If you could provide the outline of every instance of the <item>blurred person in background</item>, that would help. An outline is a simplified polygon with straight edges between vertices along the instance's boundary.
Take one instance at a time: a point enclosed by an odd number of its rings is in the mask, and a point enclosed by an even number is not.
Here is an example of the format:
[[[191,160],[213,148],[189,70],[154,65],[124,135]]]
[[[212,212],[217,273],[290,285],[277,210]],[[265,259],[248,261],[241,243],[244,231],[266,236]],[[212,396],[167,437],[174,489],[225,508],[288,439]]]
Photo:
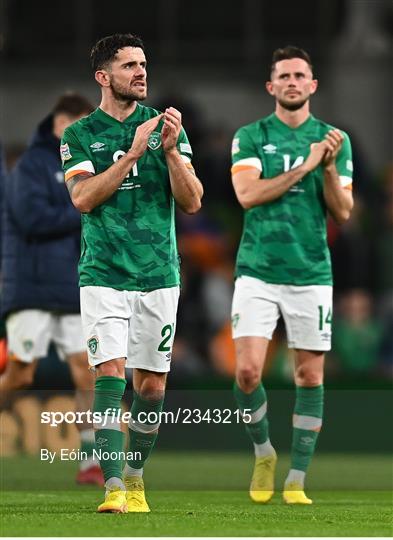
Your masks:
[[[68,362],[76,390],[76,409],[83,411],[90,409],[94,379],[87,366],[87,358],[81,323],[77,267],[80,254],[80,213],[73,207],[65,186],[59,150],[61,138],[66,127],[92,111],[92,106],[87,99],[77,94],[69,93],[60,97],[51,113],[39,125],[28,148],[22,155],[6,179],[4,188],[2,250],[2,314],[6,319],[8,350],[8,361],[4,372],[0,378],[1,405],[5,404],[11,392],[28,387],[32,384],[38,359],[47,356],[51,341],[55,345],[60,358]],[[79,483],[103,483],[102,472],[93,457],[94,435],[93,427],[86,424],[77,424],[81,440],[81,450],[89,456],[87,460],[81,461],[77,479]]]
[[[260,503],[267,503],[274,493],[274,475],[277,457],[269,438],[266,393],[261,380],[268,345],[281,312],[285,322],[289,347],[295,349],[295,369],[296,399],[293,420],[293,433],[290,470],[284,484],[283,498],[287,504],[313,504],[304,492],[305,475],[314,452],[318,435],[322,425],[324,352],[330,350],[332,307],[332,271],[326,231],[326,217],[327,211],[337,223],[343,223],[349,218],[353,203],[351,190],[353,169],[349,137],[343,132],[310,115],[310,96],[316,92],[318,83],[314,78],[309,54],[296,47],[289,46],[274,51],[270,77],[266,85],[267,92],[275,98],[276,106],[273,114],[239,129],[232,140],[232,179],[237,198],[245,210],[244,228],[237,259],[235,289],[232,308],[232,321],[237,361],[234,392],[240,410],[250,412],[251,419],[246,428],[254,446],[256,460],[250,488],[251,500]]]
[[[92,114],[65,130],[61,147],[66,182],[73,203],[82,213],[82,237],[83,249],[79,268],[80,276],[82,321],[88,346],[88,359],[96,374],[94,412],[104,416],[107,411],[120,411],[122,398],[126,388],[125,367],[132,367],[133,399],[129,424],[129,439],[126,463],[123,468],[124,435],[116,418],[108,425],[97,421],[95,434],[97,447],[110,455],[100,460],[106,485],[105,501],[97,507],[100,513],[150,512],[145,496],[143,476],[144,467],[157,439],[171,359],[176,323],[180,278],[174,216],[176,206],[189,215],[200,210],[203,189],[191,162],[192,150],[182,123],[181,113],[173,107],[166,108],[164,113],[140,104],[147,96],[147,80],[146,59],[142,39],[130,34],[114,34],[98,41],[91,50],[91,62],[95,78],[100,87],[102,96],[100,105]]]
[[[383,335],[383,325],[375,316],[373,312],[373,302],[370,293],[361,289],[353,289],[344,294],[338,304],[338,313],[334,320],[333,347],[331,355],[336,360],[336,368],[343,374],[349,374],[352,378],[365,373],[375,374],[377,370]]]
[[[233,291],[233,258],[228,237],[214,220],[202,211],[196,216],[178,216],[177,226],[180,252],[182,259],[181,271],[182,275],[182,293],[179,305],[179,317],[174,354],[174,366],[178,374],[182,366],[184,374],[192,365],[183,353],[183,366],[177,365],[179,349],[178,345],[179,337],[187,346],[188,352],[197,353],[197,357],[191,354],[190,358],[194,360],[194,366],[200,373],[223,373],[227,375],[232,366],[234,345],[231,337],[230,316],[230,308]],[[200,362],[195,361],[198,356]]]

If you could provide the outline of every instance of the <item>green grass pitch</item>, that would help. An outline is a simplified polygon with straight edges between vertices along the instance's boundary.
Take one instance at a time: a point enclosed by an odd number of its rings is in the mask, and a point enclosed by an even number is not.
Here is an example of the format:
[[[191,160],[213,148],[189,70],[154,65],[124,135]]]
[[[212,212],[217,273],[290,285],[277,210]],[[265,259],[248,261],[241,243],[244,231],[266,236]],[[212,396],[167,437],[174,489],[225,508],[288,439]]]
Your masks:
[[[251,454],[187,453],[173,453],[161,452],[157,449],[146,467],[145,480],[151,514],[98,514],[94,511],[104,496],[100,488],[76,487],[74,483],[75,463],[55,461],[52,465],[41,462],[36,458],[3,458],[1,469],[1,536],[251,536],[392,536],[392,472],[390,457],[382,455],[316,455],[310,470],[307,493],[315,500],[311,507],[291,507],[282,503],[280,489],[289,464],[288,456],[280,456],[276,477],[277,491],[268,505],[258,505],[249,500],[247,492],[253,461]]]

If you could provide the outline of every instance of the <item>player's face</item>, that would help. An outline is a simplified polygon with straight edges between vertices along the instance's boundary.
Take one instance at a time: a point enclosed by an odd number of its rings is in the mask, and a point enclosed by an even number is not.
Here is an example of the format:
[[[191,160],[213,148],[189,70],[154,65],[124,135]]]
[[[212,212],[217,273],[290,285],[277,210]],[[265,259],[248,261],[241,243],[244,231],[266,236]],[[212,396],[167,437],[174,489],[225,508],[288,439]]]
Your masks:
[[[277,62],[270,81],[265,84],[268,91],[277,101],[283,108],[292,111],[300,109],[309,99],[310,95],[314,94],[317,88],[317,82],[313,77],[312,72],[307,62],[299,58],[294,58]]]
[[[144,100],[147,96],[147,83],[146,60],[143,50],[139,48],[130,47],[126,47],[119,50],[114,61],[111,64],[110,70],[108,71],[110,87],[115,98],[121,101],[127,101]]]

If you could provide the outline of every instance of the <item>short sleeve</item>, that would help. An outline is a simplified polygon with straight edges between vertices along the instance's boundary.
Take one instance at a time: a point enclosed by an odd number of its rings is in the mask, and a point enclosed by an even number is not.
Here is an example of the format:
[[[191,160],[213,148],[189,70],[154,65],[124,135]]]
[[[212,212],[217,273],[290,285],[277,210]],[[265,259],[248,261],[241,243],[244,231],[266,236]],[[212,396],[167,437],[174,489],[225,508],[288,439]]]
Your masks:
[[[64,133],[60,147],[60,154],[66,182],[76,175],[85,172],[87,172],[95,174],[95,169],[91,160],[82,147],[73,129],[67,128]]]
[[[341,149],[336,159],[336,167],[340,180],[341,186],[350,189],[352,188],[353,171],[352,150],[350,140],[348,135],[344,132],[342,132],[344,139]]]
[[[193,168],[191,161],[193,155],[191,146],[184,128],[182,128],[177,142],[177,148],[183,160],[186,164],[188,168]]]
[[[262,170],[262,163],[258,155],[253,141],[247,129],[243,127],[238,130],[235,134],[232,143],[232,148],[231,152],[232,158],[232,166],[231,170],[232,174],[246,169],[255,168],[261,172]]]

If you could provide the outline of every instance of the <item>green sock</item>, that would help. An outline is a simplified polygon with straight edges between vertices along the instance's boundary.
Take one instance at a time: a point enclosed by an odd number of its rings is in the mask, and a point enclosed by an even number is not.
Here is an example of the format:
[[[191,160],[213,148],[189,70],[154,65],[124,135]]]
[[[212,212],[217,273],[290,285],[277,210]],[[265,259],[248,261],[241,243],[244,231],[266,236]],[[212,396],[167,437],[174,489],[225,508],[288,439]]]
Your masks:
[[[236,401],[240,410],[251,416],[245,418],[251,422],[245,422],[246,431],[255,445],[259,445],[267,442],[269,438],[268,423],[266,412],[267,408],[267,402],[266,393],[262,383],[252,392],[248,394],[242,391],[235,381],[234,386],[234,393]]]
[[[159,413],[162,411],[164,399],[153,401],[144,399],[134,391],[133,396],[133,401],[131,409],[131,416],[129,434],[129,451],[133,453],[133,459],[128,459],[127,462],[129,466],[135,469],[139,469],[143,468],[145,462],[149,456],[153,448],[158,435],[158,430],[160,422]]]
[[[121,430],[121,423],[116,422],[110,423],[110,416],[106,417],[104,412],[108,409],[116,412],[121,411],[121,400],[125,391],[126,383],[125,379],[109,376],[104,376],[96,379],[95,386],[95,396],[93,409],[94,413],[101,413],[103,422],[108,421],[103,427],[96,430],[95,434],[96,452],[109,453],[105,458],[100,460],[100,465],[103,472],[105,481],[112,477],[122,478],[122,461],[118,454],[124,450],[124,434]]]
[[[318,435],[322,425],[324,390],[323,385],[315,387],[296,387],[296,399],[293,420],[293,435],[291,455],[291,470],[306,471],[309,464],[314,453]]]

